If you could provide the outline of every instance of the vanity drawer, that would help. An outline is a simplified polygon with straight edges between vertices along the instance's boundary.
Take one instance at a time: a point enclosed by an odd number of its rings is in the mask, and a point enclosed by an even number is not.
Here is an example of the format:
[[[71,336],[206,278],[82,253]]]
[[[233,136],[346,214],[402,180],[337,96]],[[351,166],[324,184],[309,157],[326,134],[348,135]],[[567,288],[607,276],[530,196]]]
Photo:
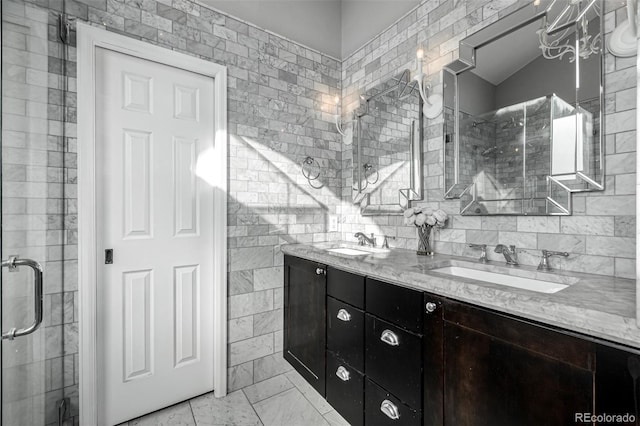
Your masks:
[[[353,426],[359,425],[363,425],[364,415],[364,376],[351,366],[330,352],[327,352],[326,391],[326,398],[329,403],[339,414]]]
[[[423,312],[422,305],[423,296],[421,292],[369,278],[367,278],[366,285],[366,311],[386,320],[405,328],[410,331],[421,334],[422,332],[422,316]]]
[[[331,297],[327,297],[327,349],[333,352],[348,362],[354,367],[360,371],[364,371],[364,313],[360,310],[348,304],[342,302]]]
[[[364,296],[365,284],[365,277],[329,267],[327,274],[327,294],[335,298],[359,308],[360,309],[364,309],[365,300]]]
[[[367,379],[365,386],[365,424],[368,426],[394,426],[398,425],[407,426],[419,426],[421,421],[421,412],[410,407],[404,404],[397,398],[379,386]]]
[[[370,378],[394,394],[404,402],[413,407],[420,407],[422,398],[422,338],[392,324],[370,315],[365,314],[365,374]]]

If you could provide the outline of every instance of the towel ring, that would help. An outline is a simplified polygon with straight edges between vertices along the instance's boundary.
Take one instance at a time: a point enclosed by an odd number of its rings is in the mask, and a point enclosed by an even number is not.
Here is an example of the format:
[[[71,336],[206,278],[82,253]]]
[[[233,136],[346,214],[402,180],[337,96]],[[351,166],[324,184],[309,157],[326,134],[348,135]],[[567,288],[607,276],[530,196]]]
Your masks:
[[[373,170],[373,166],[369,163],[365,163],[363,166],[364,170],[365,181],[367,182],[367,187],[369,183],[370,184],[373,184],[372,185],[377,183],[379,179],[379,174],[378,170],[374,170],[375,174],[375,180],[372,181],[368,179],[374,174],[370,172],[369,176],[366,174]]]
[[[321,169],[319,164],[313,157],[307,156],[301,163],[301,171],[303,175],[307,180],[310,186],[315,189],[320,189],[324,187],[323,183],[319,181],[317,185],[314,185],[313,182],[317,180],[321,173]],[[314,175],[314,168],[318,170]]]
[[[316,161],[312,157],[308,156],[301,162],[301,171],[303,175],[308,181],[312,181],[318,179],[321,173],[320,167]],[[312,175],[314,164],[317,169],[317,173],[313,177]]]

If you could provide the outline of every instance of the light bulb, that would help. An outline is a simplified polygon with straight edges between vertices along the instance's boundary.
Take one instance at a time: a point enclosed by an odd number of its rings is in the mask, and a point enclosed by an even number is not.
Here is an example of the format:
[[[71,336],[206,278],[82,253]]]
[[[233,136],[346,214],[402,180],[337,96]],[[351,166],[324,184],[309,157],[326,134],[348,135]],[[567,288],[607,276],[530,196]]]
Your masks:
[[[424,52],[422,48],[421,47],[417,49],[416,54],[416,72],[421,74],[422,72],[422,62],[424,54]]]

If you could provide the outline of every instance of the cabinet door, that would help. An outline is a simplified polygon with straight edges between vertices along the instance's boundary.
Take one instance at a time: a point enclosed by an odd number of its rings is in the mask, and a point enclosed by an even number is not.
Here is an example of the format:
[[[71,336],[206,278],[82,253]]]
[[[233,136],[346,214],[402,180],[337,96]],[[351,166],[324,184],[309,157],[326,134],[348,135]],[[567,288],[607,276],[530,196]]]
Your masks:
[[[575,413],[593,413],[593,366],[583,364],[587,358],[593,359],[593,348],[588,342],[528,323],[508,318],[484,310],[458,305],[460,315],[455,316],[458,322],[445,321],[444,331],[446,368],[445,373],[445,424],[455,426],[512,426],[566,425],[575,424]],[[445,318],[451,313],[448,304],[445,308]]]
[[[313,262],[292,257],[286,255],[285,260],[284,298],[284,357],[321,395],[325,396],[325,357],[326,335],[325,329],[326,319],[325,307],[326,289],[326,267]]]
[[[604,413],[618,415],[630,414],[640,420],[640,413],[638,409],[640,405],[640,395],[638,389],[640,378],[640,356],[637,350],[631,350],[627,351],[598,344],[596,358],[596,399],[595,406],[598,414]]]

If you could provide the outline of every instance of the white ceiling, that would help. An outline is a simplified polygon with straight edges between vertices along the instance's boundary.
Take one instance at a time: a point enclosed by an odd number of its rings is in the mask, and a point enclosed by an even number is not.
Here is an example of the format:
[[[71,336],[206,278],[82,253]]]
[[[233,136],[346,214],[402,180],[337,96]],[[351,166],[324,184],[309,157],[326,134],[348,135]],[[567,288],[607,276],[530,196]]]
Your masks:
[[[204,4],[261,27],[339,59],[347,57],[420,3],[420,0],[199,0]]]

